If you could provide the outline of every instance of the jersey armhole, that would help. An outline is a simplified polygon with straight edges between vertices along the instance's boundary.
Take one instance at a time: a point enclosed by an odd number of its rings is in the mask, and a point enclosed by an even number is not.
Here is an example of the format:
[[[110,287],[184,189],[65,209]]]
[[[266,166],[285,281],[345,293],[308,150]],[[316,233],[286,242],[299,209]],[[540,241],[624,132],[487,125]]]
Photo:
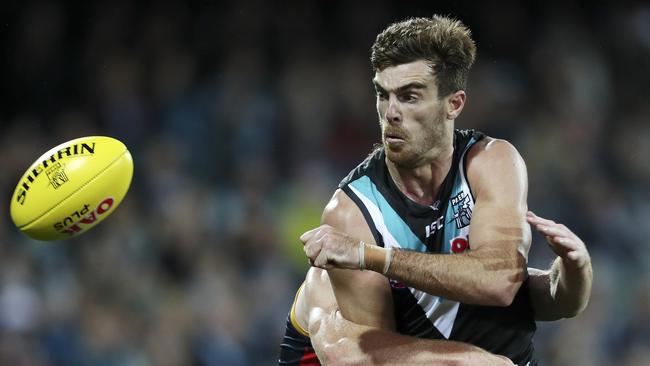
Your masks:
[[[461,157],[462,171],[461,169],[462,179],[464,181],[468,188],[473,202],[476,203],[476,198],[468,177],[467,174],[467,154],[471,151],[469,150],[473,149],[478,141],[476,141],[464,151]]]
[[[303,282],[297,291],[295,296],[294,301],[291,307],[290,314],[290,319],[291,323],[296,330],[297,331],[304,336],[309,337],[309,332],[302,327],[299,323],[296,317],[296,311],[295,313],[296,304],[298,297],[304,286],[304,282]]]
[[[374,222],[370,213],[367,208],[360,199],[349,186],[350,185],[346,185],[341,188],[346,195],[355,203],[360,210],[375,240],[375,243],[377,246],[384,247],[384,243],[382,235],[381,235],[374,224]]]

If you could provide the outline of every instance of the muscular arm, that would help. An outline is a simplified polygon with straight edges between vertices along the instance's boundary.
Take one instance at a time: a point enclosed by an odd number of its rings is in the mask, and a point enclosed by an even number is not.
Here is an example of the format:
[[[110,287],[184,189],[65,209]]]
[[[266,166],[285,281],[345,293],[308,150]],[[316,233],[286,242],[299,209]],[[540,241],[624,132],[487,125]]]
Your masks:
[[[343,316],[347,319],[356,323],[384,329],[394,329],[393,306],[390,287],[387,279],[380,274],[369,271],[352,271],[344,269],[328,268],[328,273],[338,306]],[[320,253],[321,243],[335,241],[342,238],[354,237],[356,241],[360,239],[367,243],[373,243],[374,239],[361,212],[354,202],[341,190],[337,190],[324,210],[322,221],[323,226],[310,231],[304,234],[300,239],[306,242],[305,249],[310,258],[315,258],[315,262],[327,263],[327,258],[323,258],[326,252]]]
[[[450,366],[475,365],[498,366],[513,365],[507,358],[491,354],[477,347],[462,342],[417,339],[392,332],[358,324],[346,320],[336,308],[335,300],[326,271],[313,267],[309,272],[302,291],[297,302],[297,311],[309,331],[312,344],[320,360],[323,365],[370,365],[415,365]]]
[[[476,197],[469,235],[471,251],[455,255],[429,254],[407,251],[395,251],[387,276],[429,293],[470,304],[506,306],[511,303],[525,277],[527,255],[530,244],[530,229],[525,220],[527,192],[527,178],[525,164],[513,146],[503,140],[492,140],[477,144],[468,157],[468,177]],[[370,263],[379,263],[372,270],[381,272],[383,268],[382,249],[378,248],[369,254],[377,257]]]
[[[577,315],[587,306],[591,291],[593,277],[590,256],[583,241],[563,225],[554,222],[537,216],[530,211],[527,215],[527,220],[538,231],[545,236],[549,245],[558,256],[549,269],[545,271],[529,268],[530,281],[529,285],[531,301],[535,312],[536,320],[547,321],[573,317]]]
[[[525,221],[527,190],[527,178],[525,165],[517,151],[506,141],[487,139],[479,142],[469,153],[467,163],[468,179],[476,196],[476,200],[469,231],[470,251],[455,255],[433,254],[410,251],[395,251],[386,275],[414,288],[436,295],[470,304],[501,306],[507,306],[512,302],[525,277],[527,256],[530,245],[530,229]],[[349,237],[339,236],[331,240],[323,240],[315,244],[308,239],[313,236],[313,231],[304,239],[306,253],[316,266],[327,269],[334,267],[356,269],[360,268],[358,241]],[[383,274],[386,260],[386,249],[374,246],[367,246],[364,257],[367,268]],[[369,238],[367,225],[363,223],[365,238]],[[348,317],[342,307],[343,315]],[[350,230],[349,235],[356,236]]]

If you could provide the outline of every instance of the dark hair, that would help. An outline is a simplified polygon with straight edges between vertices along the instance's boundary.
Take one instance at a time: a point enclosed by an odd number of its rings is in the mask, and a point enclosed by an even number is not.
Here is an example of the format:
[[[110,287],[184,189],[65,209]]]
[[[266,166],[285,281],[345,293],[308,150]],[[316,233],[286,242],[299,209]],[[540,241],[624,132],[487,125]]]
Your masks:
[[[443,16],[435,15],[431,18],[412,18],[392,24],[378,35],[371,49],[371,61],[374,72],[381,71],[388,67],[413,62],[419,60],[427,60],[431,65],[433,73],[437,80],[439,97],[445,96],[453,92],[465,89],[469,71],[475,59],[476,53],[476,46],[471,37],[471,31],[461,21]]]

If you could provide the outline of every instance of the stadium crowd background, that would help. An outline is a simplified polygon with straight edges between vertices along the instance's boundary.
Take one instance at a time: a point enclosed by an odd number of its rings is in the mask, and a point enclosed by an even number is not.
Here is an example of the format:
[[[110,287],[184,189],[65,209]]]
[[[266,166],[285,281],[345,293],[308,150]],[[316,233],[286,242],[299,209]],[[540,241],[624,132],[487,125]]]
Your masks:
[[[540,325],[535,344],[546,365],[650,365],[650,194],[650,5],[646,2],[535,1],[475,2],[451,5],[431,2],[273,1],[186,2],[116,1],[58,3],[54,1],[11,2],[2,6],[0,29],[1,52],[0,147],[0,365],[107,365],[274,365],[286,315],[307,266],[298,235],[318,224],[320,212],[339,180],[369,152],[379,138],[368,56],[375,35],[389,23],[407,16],[428,16],[435,12],[456,15],[471,27],[479,48],[478,61],[470,76],[468,105],[456,125],[476,128],[514,143],[527,162],[530,183],[529,206],[538,214],[564,222],[585,240],[594,260],[594,292],[588,309],[576,319]],[[130,192],[117,212],[106,222],[75,240],[46,244],[29,240],[12,225],[7,209],[14,186],[26,167],[50,146],[90,133],[113,136],[127,143],[135,159],[135,175]],[[554,255],[537,235],[529,258],[532,265],[546,267]]]

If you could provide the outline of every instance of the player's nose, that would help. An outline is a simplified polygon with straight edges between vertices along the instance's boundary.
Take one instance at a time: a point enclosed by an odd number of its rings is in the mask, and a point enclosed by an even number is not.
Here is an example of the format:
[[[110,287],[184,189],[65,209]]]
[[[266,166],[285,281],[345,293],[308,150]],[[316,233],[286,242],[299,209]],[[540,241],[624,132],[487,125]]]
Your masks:
[[[392,95],[389,99],[388,108],[386,109],[385,118],[388,123],[393,124],[397,124],[401,123],[402,118],[401,117],[401,111],[399,105],[399,101]]]

